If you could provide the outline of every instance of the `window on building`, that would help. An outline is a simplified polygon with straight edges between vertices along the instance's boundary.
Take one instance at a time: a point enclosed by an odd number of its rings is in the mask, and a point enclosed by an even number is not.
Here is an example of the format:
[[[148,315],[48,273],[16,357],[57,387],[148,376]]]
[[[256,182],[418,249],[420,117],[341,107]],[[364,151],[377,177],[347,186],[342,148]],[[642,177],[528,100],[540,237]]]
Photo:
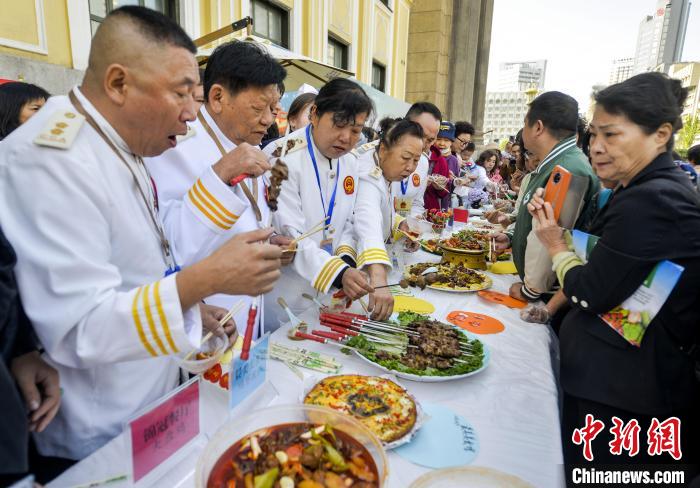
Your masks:
[[[89,4],[91,27],[91,31],[93,35],[109,13],[114,10],[120,7],[130,5],[135,5],[147,7],[163,13],[174,20],[179,21],[178,0],[89,0]]]
[[[372,62],[372,81],[371,86],[376,89],[381,91],[385,91],[386,86],[386,68],[376,62]]]
[[[348,69],[348,46],[339,41],[334,38],[329,36],[328,40],[327,59],[328,64],[341,69]]]
[[[251,0],[252,13],[252,17],[254,21],[253,30],[255,35],[268,39],[278,45],[287,48],[289,47],[289,15],[287,11],[282,8],[275,5],[268,1],[262,0]]]

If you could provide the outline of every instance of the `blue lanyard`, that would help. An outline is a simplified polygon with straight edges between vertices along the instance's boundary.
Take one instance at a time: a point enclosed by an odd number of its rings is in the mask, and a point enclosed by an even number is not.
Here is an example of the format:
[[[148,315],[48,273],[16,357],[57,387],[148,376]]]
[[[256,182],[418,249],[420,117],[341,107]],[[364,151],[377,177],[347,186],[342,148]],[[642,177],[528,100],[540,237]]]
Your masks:
[[[338,159],[337,172],[335,180],[335,184],[329,205],[328,212],[326,212],[325,202],[316,160],[313,149],[310,134],[311,125],[309,124],[306,128],[307,149],[313,165],[318,186],[322,205],[324,211],[324,215],[327,215],[326,224],[330,224],[332,218],[335,202],[338,184],[338,180],[340,179],[340,159]]]
[[[400,185],[401,183],[401,189],[402,195],[405,195],[407,190],[407,186],[408,184],[406,180],[401,180]]]

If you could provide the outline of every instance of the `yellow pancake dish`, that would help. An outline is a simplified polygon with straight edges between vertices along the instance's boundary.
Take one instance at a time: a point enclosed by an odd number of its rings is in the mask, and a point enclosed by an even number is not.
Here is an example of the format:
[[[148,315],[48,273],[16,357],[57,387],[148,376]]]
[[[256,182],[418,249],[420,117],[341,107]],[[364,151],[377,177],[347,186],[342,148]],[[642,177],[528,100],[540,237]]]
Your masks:
[[[489,271],[495,274],[514,274],[518,272],[515,266],[513,261],[499,261],[490,265]]]

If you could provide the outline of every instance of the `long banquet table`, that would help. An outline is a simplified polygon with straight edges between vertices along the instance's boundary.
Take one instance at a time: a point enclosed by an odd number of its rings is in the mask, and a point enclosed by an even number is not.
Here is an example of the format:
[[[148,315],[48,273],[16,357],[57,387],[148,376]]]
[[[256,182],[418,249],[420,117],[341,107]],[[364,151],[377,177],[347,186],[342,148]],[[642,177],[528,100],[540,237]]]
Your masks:
[[[432,317],[443,320],[450,311],[463,310],[487,314],[503,322],[506,328],[502,333],[477,336],[491,349],[491,362],[484,371],[464,379],[439,383],[427,383],[399,380],[421,403],[432,403],[447,407],[465,418],[476,429],[481,449],[471,465],[489,467],[517,476],[539,488],[564,487],[556,373],[558,361],[557,341],[550,327],[525,323],[519,318],[518,311],[484,301],[473,293],[465,294],[449,293],[427,289],[413,291],[414,295],[432,303],[436,309]],[[48,487],[71,487],[124,474],[129,470],[126,437],[122,434],[51,482]],[[269,360],[268,377],[278,394],[268,405],[299,403],[305,385],[309,384],[309,376],[320,379],[322,375],[314,371],[301,369],[306,378],[304,382],[282,362]],[[203,432],[211,436],[227,418],[227,397],[205,381],[202,393]],[[389,488],[405,488],[429,469],[414,464],[389,451]],[[346,356],[330,346],[306,341],[304,347],[336,356],[344,364],[341,373],[384,374],[379,370],[355,356]],[[195,487],[196,449],[190,457],[176,466],[157,486],[182,487]],[[493,290],[506,293],[515,276],[489,274],[493,280]],[[270,341],[295,346],[300,344],[285,337],[289,328],[288,323],[272,334]],[[300,316],[311,325],[318,324],[318,312],[310,307]],[[407,263],[440,259],[420,251],[408,257]],[[127,486],[127,482],[119,482],[109,487]]]

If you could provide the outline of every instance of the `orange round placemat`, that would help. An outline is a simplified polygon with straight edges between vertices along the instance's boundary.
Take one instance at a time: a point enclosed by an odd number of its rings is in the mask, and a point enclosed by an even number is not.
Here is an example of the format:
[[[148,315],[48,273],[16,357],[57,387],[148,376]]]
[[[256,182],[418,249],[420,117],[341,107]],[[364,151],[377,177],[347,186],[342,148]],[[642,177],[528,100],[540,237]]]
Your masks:
[[[527,306],[527,302],[515,299],[505,294],[499,292],[482,290],[478,292],[478,296],[488,301],[502,305],[512,308],[524,308]]]
[[[487,315],[472,312],[462,311],[454,311],[447,315],[447,320],[451,323],[463,329],[476,334],[494,334],[502,332],[505,328],[502,322],[494,318]]]

